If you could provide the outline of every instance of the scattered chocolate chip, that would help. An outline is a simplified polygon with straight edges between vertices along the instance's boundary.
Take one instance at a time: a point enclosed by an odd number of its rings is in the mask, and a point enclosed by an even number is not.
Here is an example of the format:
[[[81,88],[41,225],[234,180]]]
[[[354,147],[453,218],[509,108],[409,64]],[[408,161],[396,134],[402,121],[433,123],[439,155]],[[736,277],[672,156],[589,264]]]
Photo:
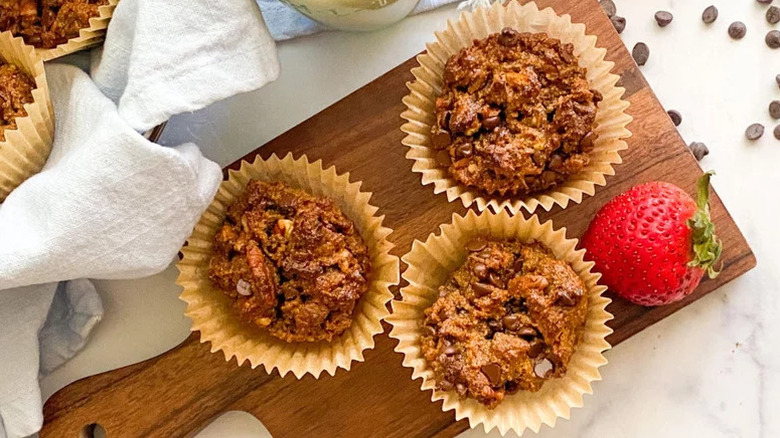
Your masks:
[[[478,252],[484,249],[487,245],[487,241],[481,238],[477,238],[470,241],[466,244],[466,249],[471,252]]]
[[[766,15],[766,19],[768,23],[773,24],[777,24],[780,20],[780,9],[776,6],[772,6],[767,10]]]
[[[576,305],[579,297],[574,293],[567,290],[559,290],[556,302],[556,304],[563,306],[572,306]]]
[[[680,125],[682,121],[682,117],[680,113],[678,111],[674,110],[668,110],[667,113],[675,126],[679,126]]]
[[[739,21],[736,21],[731,24],[728,29],[728,33],[731,38],[736,39],[740,39],[744,37],[746,33],[746,28],[745,24]]]
[[[775,49],[780,48],[780,30],[773,30],[768,32],[765,38],[765,41],[768,47]]]
[[[488,275],[488,269],[486,265],[482,263],[477,263],[476,265],[475,263],[473,270],[477,277],[481,279],[485,279]]]
[[[527,354],[529,358],[535,358],[539,356],[543,351],[545,346],[543,342],[538,339],[534,339],[531,343]]]
[[[442,381],[438,383],[438,387],[442,390],[447,391],[452,390],[454,386],[453,383],[447,380],[442,380]]]
[[[764,133],[764,129],[765,129],[763,125],[759,123],[754,123],[747,128],[745,132],[746,138],[751,141],[759,139]]]
[[[534,369],[534,373],[540,378],[545,378],[546,374],[553,369],[553,365],[551,361],[545,358],[540,361],[535,365]]]
[[[448,346],[444,349],[443,353],[447,356],[451,356],[456,354],[457,352],[457,348],[453,346]]]
[[[523,337],[535,337],[537,334],[537,332],[533,327],[529,326],[524,326],[516,330],[518,336]]]
[[[718,17],[718,10],[713,4],[704,10],[702,14],[702,19],[704,23],[709,24],[713,23]]]
[[[523,258],[521,256],[517,256],[513,264],[513,268],[512,268],[515,273],[518,273],[522,272],[523,268],[524,262]]]
[[[503,327],[507,330],[515,331],[522,327],[522,322],[520,318],[516,315],[512,314],[512,315],[503,316],[502,321]]]
[[[780,118],[780,100],[775,100],[770,103],[769,108],[769,113],[772,118],[776,120]]]
[[[778,125],[774,128],[773,133],[775,138],[779,140],[780,140],[780,125]]]
[[[435,153],[434,157],[438,166],[442,167],[449,168],[452,163],[451,158],[449,154],[446,150],[440,150]]]
[[[431,135],[431,142],[434,149],[443,149],[447,147],[451,142],[451,137],[449,133],[445,131],[440,131]]]
[[[475,293],[478,297],[482,297],[491,294],[493,290],[491,286],[483,283],[476,283],[472,286]]]
[[[503,329],[503,325],[497,321],[493,319],[489,319],[487,324],[490,329],[494,331],[498,331]]]
[[[508,46],[512,46],[517,44],[517,40],[519,36],[519,34],[516,30],[512,28],[506,27],[501,32],[498,38],[499,45]]]
[[[617,10],[616,6],[612,0],[600,0],[599,3],[603,9],[607,16],[611,18],[616,15]]]
[[[689,151],[693,154],[697,161],[699,161],[709,154],[709,150],[705,144],[700,142],[692,142],[689,146]]]
[[[501,383],[501,369],[499,365],[494,363],[488,363],[490,364],[483,365],[480,370],[488,379],[493,386],[495,386]]]
[[[471,156],[473,152],[473,148],[471,144],[469,143],[459,145],[455,150],[455,153],[457,157],[462,158],[467,158]]]
[[[497,273],[491,272],[489,275],[489,283],[498,288],[504,288],[504,283],[501,278]]]
[[[589,131],[580,141],[580,146],[585,152],[589,152],[593,150],[596,137],[596,135],[593,131]]]
[[[673,16],[670,12],[666,11],[657,11],[654,16],[657,23],[660,27],[665,27],[670,24],[673,20]]]
[[[778,86],[780,89],[780,74],[776,75],[775,79]]]
[[[645,65],[650,56],[649,47],[645,43],[639,42],[634,46],[632,51],[632,55],[637,65],[641,66]]]
[[[626,26],[626,19],[623,17],[615,15],[615,16],[611,17],[610,20],[618,34],[621,34],[624,30]]]
[[[435,336],[437,333],[437,331],[435,327],[430,325],[425,325],[423,331],[425,336]]]
[[[466,387],[466,386],[461,383],[457,383],[455,386],[455,389],[458,394],[462,397],[466,395],[467,388]]]
[[[493,116],[486,118],[483,122],[483,127],[487,130],[492,130],[498,126],[499,126],[501,120],[499,116]]]
[[[519,384],[515,381],[507,381],[504,385],[504,386],[506,393],[510,395],[519,392],[520,388]]]
[[[250,283],[243,279],[239,279],[236,285],[236,289],[239,294],[243,296],[248,296],[252,295]]]

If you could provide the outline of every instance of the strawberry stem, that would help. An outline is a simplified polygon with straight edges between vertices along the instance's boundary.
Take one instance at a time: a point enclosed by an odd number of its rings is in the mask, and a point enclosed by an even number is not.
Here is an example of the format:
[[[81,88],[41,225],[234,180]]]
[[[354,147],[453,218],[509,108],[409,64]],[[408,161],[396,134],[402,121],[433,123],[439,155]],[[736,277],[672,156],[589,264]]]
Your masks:
[[[709,196],[710,177],[715,174],[714,171],[708,171],[699,179],[698,184],[697,210],[693,217],[687,221],[687,226],[693,230],[692,237],[694,259],[687,264],[692,267],[698,267],[706,271],[710,278],[716,278],[723,266],[715,268],[715,265],[719,258],[722,252],[722,242],[715,234],[715,226],[710,217]]]

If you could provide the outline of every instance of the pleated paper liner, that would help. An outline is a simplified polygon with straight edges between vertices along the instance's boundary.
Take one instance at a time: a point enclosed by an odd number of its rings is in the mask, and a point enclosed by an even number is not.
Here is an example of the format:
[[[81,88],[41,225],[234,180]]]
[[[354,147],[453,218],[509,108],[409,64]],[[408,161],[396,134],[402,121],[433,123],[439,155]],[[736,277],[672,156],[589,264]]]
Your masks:
[[[99,16],[90,18],[88,27],[80,29],[78,37],[72,38],[65,43],[61,44],[54,48],[50,49],[40,48],[36,49],[39,55],[46,61],[100,45],[104,40],[107,27],[119,0],[109,0],[109,4],[98,7]]]
[[[550,7],[541,11],[534,2],[521,5],[513,1],[506,6],[497,1],[490,7],[462,13],[457,22],[448,22],[446,30],[435,33],[437,41],[427,44],[427,52],[416,57],[420,65],[411,70],[416,80],[406,85],[411,92],[402,100],[407,107],[401,116],[407,121],[401,129],[407,134],[402,143],[410,148],[406,157],[414,161],[413,171],[422,174],[422,185],[433,184],[435,194],[445,192],[450,202],[459,199],[466,208],[475,203],[480,211],[489,207],[495,212],[505,208],[514,214],[523,209],[533,213],[539,206],[548,211],[556,204],[564,208],[571,202],[580,203],[585,195],[594,195],[596,185],[606,185],[605,175],[614,175],[613,165],[621,163],[620,152],[628,147],[625,141],[631,134],[626,127],[632,118],[624,112],[630,104],[621,98],[625,90],[616,86],[619,76],[610,73],[615,63],[605,61],[606,49],[596,47],[597,37],[585,34],[585,24],[573,24],[569,15],[558,16]],[[439,165],[430,141],[430,130],[435,121],[434,111],[435,99],[441,92],[443,71],[447,59],[461,49],[471,45],[474,39],[482,39],[491,34],[499,32],[506,27],[511,27],[521,32],[544,33],[563,42],[572,44],[580,66],[587,68],[587,77],[591,88],[599,91],[605,99],[598,105],[595,131],[597,135],[594,151],[590,154],[591,162],[581,173],[574,175],[566,182],[546,192],[522,197],[492,197],[474,188],[465,186],[451,177],[447,168]]]
[[[337,174],[334,167],[323,169],[321,160],[310,164],[305,156],[296,160],[289,154],[281,159],[274,155],[266,160],[257,157],[253,163],[243,162],[239,171],[230,170],[228,180],[222,183],[212,203],[205,212],[182,250],[183,258],[177,265],[180,272],[177,283],[184,288],[180,298],[187,303],[186,315],[193,320],[192,331],[201,331],[201,342],[211,342],[211,352],[222,351],[228,361],[235,356],[239,365],[248,360],[253,368],[262,365],[269,374],[276,368],[282,377],[291,371],[298,379],[310,372],[317,379],[324,370],[333,376],[338,368],[349,370],[353,361],[364,361],[363,352],[374,347],[373,337],[383,331],[381,321],[390,314],[386,304],[394,297],[389,287],[399,283],[399,259],[389,254],[393,245],[386,239],[392,230],[382,226],[383,216],[377,216],[378,208],[369,204],[371,193],[360,191],[361,182],[350,182],[348,174]],[[213,237],[224,221],[227,207],[242,194],[250,179],[284,183],[312,194],[331,198],[345,215],[353,221],[370,252],[371,268],[368,292],[358,301],[353,322],[349,329],[332,341],[288,343],[272,336],[262,329],[240,321],[230,301],[223,292],[213,287],[207,277]]]
[[[44,165],[51,151],[54,135],[54,115],[44,68],[43,60],[36,54],[33,47],[25,45],[21,37],[14,38],[9,31],[0,33],[0,55],[4,62],[15,65],[32,77],[36,85],[32,92],[33,102],[24,106],[28,116],[16,118],[17,130],[5,130],[5,141],[0,142],[0,204],[17,187],[29,177],[39,172]]]
[[[600,380],[599,368],[608,362],[602,353],[611,347],[605,339],[613,331],[605,324],[613,317],[605,310],[610,300],[602,295],[606,288],[597,284],[601,275],[591,272],[594,263],[583,261],[584,250],[576,250],[577,239],[566,239],[566,228],[555,230],[551,221],[541,224],[535,215],[527,220],[519,215],[514,217],[504,210],[497,214],[489,212],[476,213],[470,209],[465,217],[454,215],[452,223],[441,226],[440,234],[431,234],[425,242],[415,241],[410,252],[401,259],[408,265],[402,277],[410,283],[401,290],[401,299],[393,302],[393,313],[387,320],[393,327],[389,335],[399,341],[396,351],[404,355],[403,365],[413,369],[412,379],[422,379],[422,390],[432,390],[432,402],[443,400],[443,411],[455,410],[456,420],[468,418],[471,428],[481,424],[487,433],[497,427],[502,435],[511,430],[521,435],[526,428],[538,432],[543,423],[553,427],[558,417],[569,418],[571,408],[583,406],[583,395],[592,393],[591,382]],[[438,287],[465,261],[467,254],[466,243],[477,236],[506,239],[515,238],[525,241],[535,240],[550,248],[558,259],[566,261],[583,280],[587,288],[588,312],[583,337],[569,363],[566,375],[562,378],[548,380],[538,392],[521,391],[513,395],[508,395],[499,406],[492,410],[472,399],[460,400],[456,392],[436,390],[433,370],[429,367],[421,351],[419,339],[422,334],[424,312],[438,297]]]

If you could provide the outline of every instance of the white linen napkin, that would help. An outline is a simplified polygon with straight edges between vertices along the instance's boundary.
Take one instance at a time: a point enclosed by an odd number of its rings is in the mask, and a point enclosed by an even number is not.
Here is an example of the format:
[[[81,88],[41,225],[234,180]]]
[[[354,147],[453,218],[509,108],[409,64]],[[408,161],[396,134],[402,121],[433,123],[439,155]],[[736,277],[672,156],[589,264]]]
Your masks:
[[[196,110],[222,98],[261,87],[278,76],[279,66],[274,46],[254,0],[225,0],[216,5],[210,0],[124,0],[119,3],[110,24],[104,50],[93,51],[91,77],[76,67],[54,63],[46,66],[55,114],[56,133],[53,151],[43,170],[14,190],[0,207],[0,438],[26,436],[38,431],[42,423],[38,376],[58,366],[82,346],[91,328],[99,321],[103,311],[95,290],[85,278],[134,278],[153,274],[167,267],[214,194],[222,177],[219,166],[203,157],[193,143],[170,148],[151,144],[140,133],[179,112]]]

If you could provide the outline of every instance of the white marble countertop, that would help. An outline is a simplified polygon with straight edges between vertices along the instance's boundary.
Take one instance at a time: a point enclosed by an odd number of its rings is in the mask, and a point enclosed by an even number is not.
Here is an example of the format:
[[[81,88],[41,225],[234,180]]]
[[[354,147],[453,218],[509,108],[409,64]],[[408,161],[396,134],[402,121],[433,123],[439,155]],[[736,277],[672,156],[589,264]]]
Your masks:
[[[545,437],[657,436],[780,437],[780,348],[776,339],[780,329],[780,253],[776,248],[780,243],[780,202],[773,190],[780,186],[780,142],[770,134],[777,122],[770,119],[767,109],[769,102],[780,97],[774,78],[780,71],[780,50],[769,50],[762,39],[769,29],[761,6],[754,0],[616,0],[619,11],[629,22],[623,37],[629,48],[640,39],[648,43],[652,54],[643,71],[664,106],[681,111],[684,120],[679,129],[686,141],[704,141],[712,152],[701,164],[719,172],[713,183],[753,248],[760,263],[756,269],[607,352],[609,363],[603,370],[603,381],[594,384],[594,395],[585,397],[585,408],[574,410],[570,421],[560,421],[554,429],[544,428],[538,435]],[[434,31],[458,14],[452,6],[411,18],[385,30],[362,34],[331,32],[279,44],[282,78],[257,92],[237,96],[198,112],[173,118],[162,140],[168,144],[195,140],[207,156],[224,165],[256,148],[422,50]],[[45,397],[76,379],[150,358],[175,346],[187,337],[189,325],[179,301],[174,267],[160,274],[140,281],[97,281],[107,313],[85,350],[42,382]],[[267,434],[259,423],[239,414],[224,416],[199,436],[259,437]],[[725,29],[735,19],[745,22],[749,31],[743,41],[730,41]],[[762,122],[768,129],[762,140],[750,143],[744,139],[744,129],[753,122]],[[700,22],[701,11],[712,2],[717,2],[721,17],[709,28]],[[666,29],[657,28],[652,15],[659,9],[673,11],[676,20]],[[464,434],[470,437],[485,436],[480,428]]]

